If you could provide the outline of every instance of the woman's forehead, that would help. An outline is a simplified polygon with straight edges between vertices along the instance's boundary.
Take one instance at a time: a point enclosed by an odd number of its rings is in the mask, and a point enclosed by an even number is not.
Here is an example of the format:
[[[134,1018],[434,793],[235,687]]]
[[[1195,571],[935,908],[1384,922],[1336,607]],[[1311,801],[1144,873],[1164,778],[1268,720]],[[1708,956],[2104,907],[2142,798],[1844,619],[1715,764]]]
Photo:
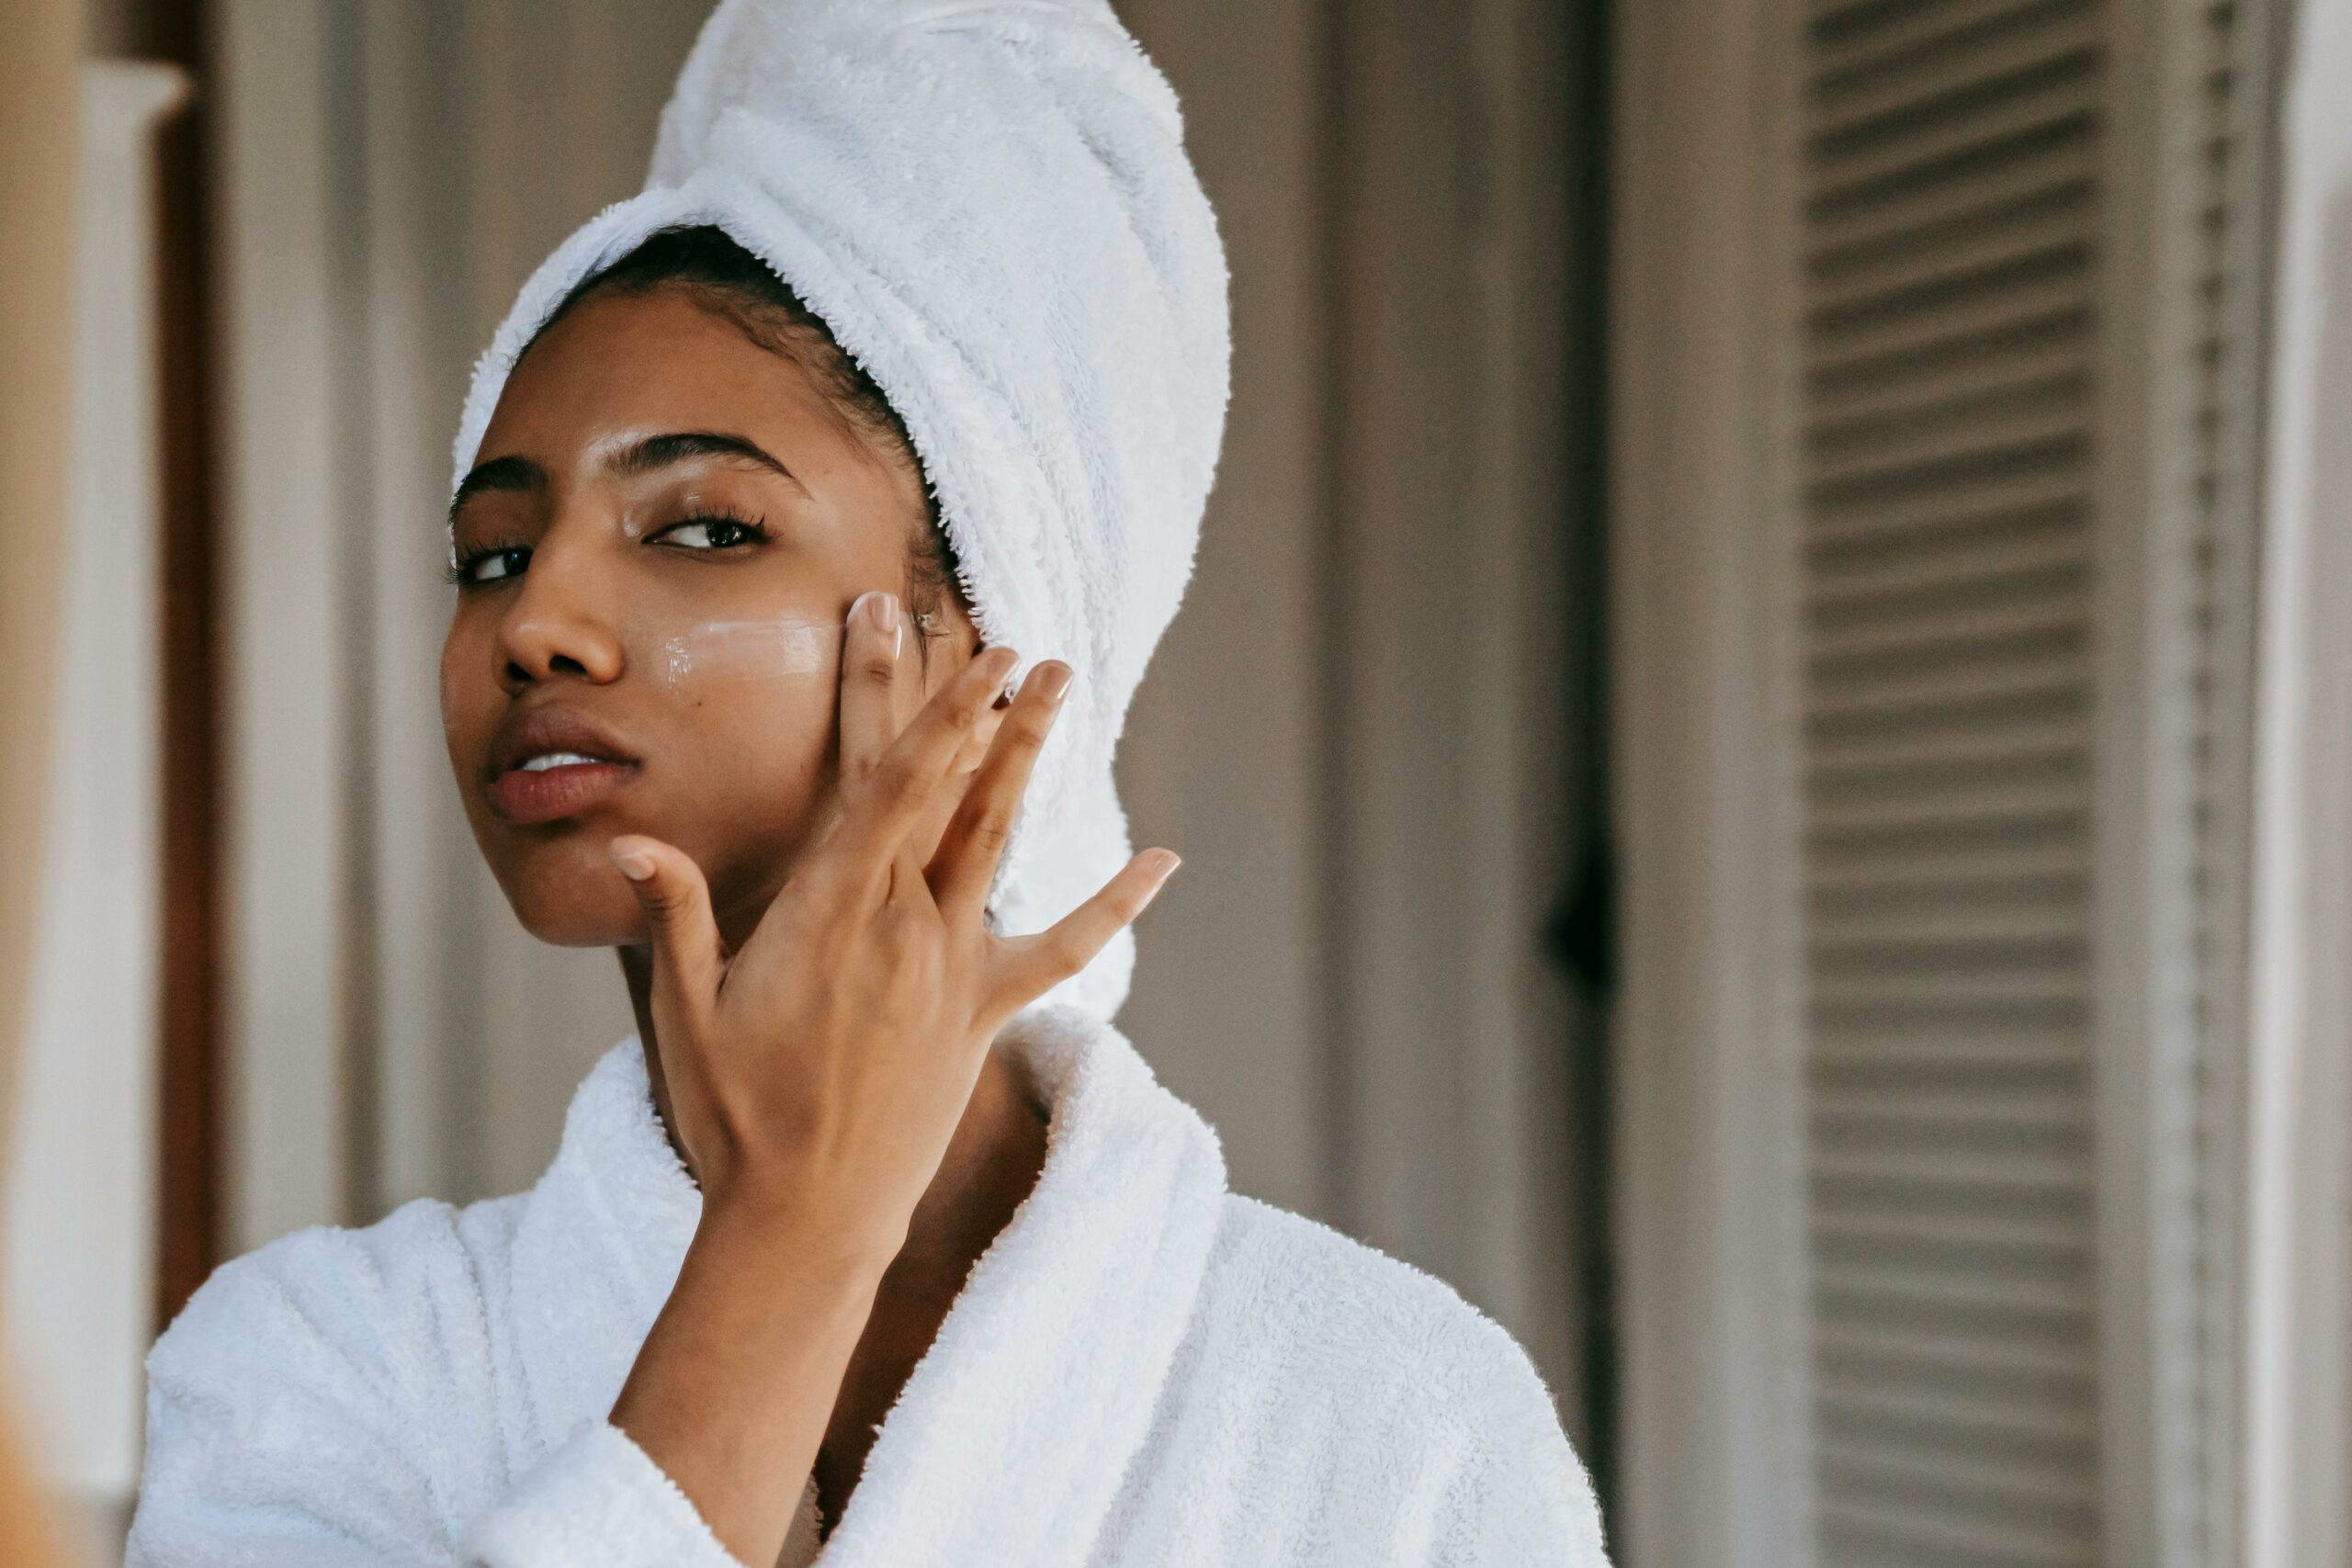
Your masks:
[[[520,451],[543,463],[568,465],[593,447],[609,446],[622,432],[737,430],[770,452],[775,441],[798,446],[828,434],[842,440],[849,433],[809,373],[789,355],[762,347],[724,317],[703,308],[680,289],[592,296],[551,324],[529,347],[508,378],[480,448],[484,460]]]

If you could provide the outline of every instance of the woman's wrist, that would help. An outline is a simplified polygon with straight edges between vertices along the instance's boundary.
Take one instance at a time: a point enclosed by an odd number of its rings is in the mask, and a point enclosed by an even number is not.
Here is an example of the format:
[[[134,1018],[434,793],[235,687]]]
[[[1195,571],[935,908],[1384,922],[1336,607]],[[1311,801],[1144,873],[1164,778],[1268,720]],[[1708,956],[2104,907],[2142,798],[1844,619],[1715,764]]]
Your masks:
[[[854,1204],[823,1201],[802,1188],[787,1193],[764,1191],[749,1184],[735,1184],[707,1194],[691,1252],[726,1257],[755,1269],[772,1269],[799,1280],[814,1276],[876,1284],[905,1245],[908,1224],[902,1220],[894,1224]]]
[[[810,1472],[892,1254],[881,1241],[831,1216],[793,1206],[748,1204],[740,1200],[707,1203],[680,1272],[611,1410],[610,1418],[680,1488],[728,1551],[745,1562],[772,1562],[788,1529],[804,1478]]]

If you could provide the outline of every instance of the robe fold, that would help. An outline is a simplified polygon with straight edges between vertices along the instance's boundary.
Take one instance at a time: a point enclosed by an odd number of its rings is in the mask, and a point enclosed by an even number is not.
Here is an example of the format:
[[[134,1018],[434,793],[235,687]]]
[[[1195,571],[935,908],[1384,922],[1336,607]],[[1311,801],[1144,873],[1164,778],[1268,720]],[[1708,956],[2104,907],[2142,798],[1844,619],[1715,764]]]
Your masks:
[[[1605,1563],[1593,1495],[1535,1369],[1510,1337],[1433,1278],[1304,1219],[1229,1191],[1217,1139],[1109,1024],[1072,1010],[1025,1014],[999,1042],[1049,1110],[1048,1154],[1036,1185],[978,1261],[879,1431],[846,1510],[819,1549],[811,1484],[784,1477],[803,1500],[783,1562],[836,1568],[989,1565]],[[653,1111],[641,1049],[633,1037],[610,1051],[576,1092],[556,1159],[529,1191],[462,1208],[418,1201],[367,1229],[316,1228],[285,1237],[217,1271],[151,1353],[148,1465],[129,1547],[130,1568],[384,1568],[475,1563],[511,1568],[728,1568],[732,1562],[684,1494],[605,1416],[680,1269],[701,1205]]]

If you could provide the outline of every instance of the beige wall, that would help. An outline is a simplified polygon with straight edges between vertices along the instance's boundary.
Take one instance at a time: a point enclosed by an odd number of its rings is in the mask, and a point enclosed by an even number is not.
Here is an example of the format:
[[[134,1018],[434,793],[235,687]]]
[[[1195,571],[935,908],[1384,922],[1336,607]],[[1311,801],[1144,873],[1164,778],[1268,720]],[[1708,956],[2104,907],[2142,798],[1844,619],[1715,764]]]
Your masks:
[[[1322,392],[1328,364],[1318,286],[1317,30],[1311,7],[1193,0],[1148,0],[1124,7],[1124,16],[1184,97],[1190,149],[1219,219],[1233,278],[1234,396],[1195,580],[1141,690],[1120,752],[1120,784],[1137,842],[1168,842],[1186,856],[1186,867],[1139,931],[1137,980],[1121,1021],[1174,1089],[1204,1109],[1222,1132],[1236,1186],[1289,1208],[1328,1215],[1334,1202],[1327,1029],[1317,985],[1329,952],[1316,884],[1324,850],[1321,694],[1331,564],[1321,546]],[[1233,39],[1251,39],[1247,62],[1234,59]]]
[[[79,6],[34,0],[2,12],[9,47],[0,57],[0,210],[9,214],[0,237],[0,531],[10,562],[0,577],[0,660],[11,675],[0,687],[0,829],[10,865],[37,862],[47,774],[47,743],[58,539],[51,524],[64,493],[78,61]],[[34,883],[27,876],[0,879],[0,1127],[4,1127],[30,953]]]

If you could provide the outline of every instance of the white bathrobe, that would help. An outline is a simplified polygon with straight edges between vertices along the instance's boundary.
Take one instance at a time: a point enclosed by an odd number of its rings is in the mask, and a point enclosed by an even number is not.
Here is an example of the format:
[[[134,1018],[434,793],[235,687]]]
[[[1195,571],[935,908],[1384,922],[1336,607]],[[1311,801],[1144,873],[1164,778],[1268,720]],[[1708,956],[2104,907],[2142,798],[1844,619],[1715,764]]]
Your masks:
[[[1512,1338],[1435,1279],[1302,1218],[1227,1191],[1217,1139],[1107,1022],[1059,1008],[1028,1013],[999,1043],[1050,1110],[1049,1152],[1038,1183],[978,1264],[880,1431],[856,1490],[817,1560],[826,1568],[1069,1564],[1604,1564],[1595,1501],[1536,1371]],[[652,1110],[640,1046],[631,1038],[611,1051],[576,1093],[557,1158],[528,1192],[461,1209],[419,1201],[367,1230],[313,1229],[287,1237],[219,1270],[150,1356],[149,1461],[128,1558],[133,1568],[307,1568],[477,1563],[504,1568],[724,1568],[732,1562],[686,1498],[605,1416],[677,1273],[701,1206]],[[816,1555],[812,1488],[802,1489],[802,1513],[782,1562],[797,1568]]]

